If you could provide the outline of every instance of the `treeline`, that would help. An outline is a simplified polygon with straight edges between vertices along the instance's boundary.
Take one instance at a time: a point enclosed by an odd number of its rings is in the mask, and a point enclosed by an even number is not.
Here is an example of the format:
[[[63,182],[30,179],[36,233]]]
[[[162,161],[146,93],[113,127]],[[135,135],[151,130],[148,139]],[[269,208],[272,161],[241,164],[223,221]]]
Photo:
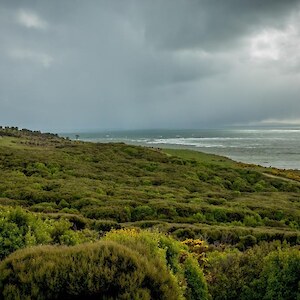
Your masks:
[[[22,137],[42,137],[46,139],[53,138],[59,138],[58,134],[48,133],[43,133],[40,131],[34,131],[27,129],[24,128],[20,129],[18,127],[0,126],[0,136]]]
[[[17,128],[19,127],[0,126],[0,138],[5,138],[5,137],[14,139],[18,137],[18,143],[29,146],[58,146],[60,145],[69,143],[69,139],[61,137],[57,134],[49,133],[50,132],[43,133],[40,131],[33,131],[25,128],[21,129]],[[16,143],[16,140],[13,140],[14,143]]]

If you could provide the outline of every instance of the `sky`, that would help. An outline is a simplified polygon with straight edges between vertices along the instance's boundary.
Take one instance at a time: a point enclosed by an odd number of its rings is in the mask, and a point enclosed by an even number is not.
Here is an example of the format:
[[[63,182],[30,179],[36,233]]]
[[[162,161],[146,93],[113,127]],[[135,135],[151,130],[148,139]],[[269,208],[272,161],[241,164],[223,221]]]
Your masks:
[[[225,126],[289,125],[300,126],[300,0],[84,0],[0,0],[0,125],[15,126],[37,130],[57,132],[81,130],[175,128],[216,128]]]

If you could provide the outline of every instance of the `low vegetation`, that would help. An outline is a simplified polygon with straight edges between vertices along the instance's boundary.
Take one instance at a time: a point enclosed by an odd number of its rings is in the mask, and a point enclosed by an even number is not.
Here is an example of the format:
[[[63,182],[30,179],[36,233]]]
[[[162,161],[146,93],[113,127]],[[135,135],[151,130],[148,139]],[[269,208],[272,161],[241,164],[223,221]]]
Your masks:
[[[101,297],[105,299],[297,299],[300,295],[299,287],[300,201],[300,171],[287,171],[238,163],[222,157],[184,150],[167,150],[146,148],[122,144],[96,144],[70,140],[54,135],[8,127],[0,129],[0,260],[0,299],[68,299]]]

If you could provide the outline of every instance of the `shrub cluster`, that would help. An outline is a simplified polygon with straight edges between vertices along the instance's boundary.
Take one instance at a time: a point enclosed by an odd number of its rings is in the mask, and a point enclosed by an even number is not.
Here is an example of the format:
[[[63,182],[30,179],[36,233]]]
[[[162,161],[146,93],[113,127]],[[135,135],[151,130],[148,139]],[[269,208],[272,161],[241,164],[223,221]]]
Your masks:
[[[164,299],[168,300],[187,299],[208,299],[208,292],[203,273],[196,260],[188,252],[185,247],[171,238],[157,233],[153,233],[133,229],[112,231],[100,242],[70,247],[45,246],[41,247],[35,247],[17,251],[3,261],[0,265],[0,284],[1,298],[6,299],[138,299]]]
[[[249,249],[244,252],[237,251],[237,250],[221,252],[215,251],[207,254],[207,258],[205,271],[209,289],[212,298],[217,300],[226,299],[231,299],[256,300],[263,299],[270,300],[277,299],[292,300],[299,299],[300,295],[300,253],[299,249],[286,246],[282,246],[277,242],[268,244],[266,243]]]
[[[2,259],[11,253],[19,249],[35,245],[52,244],[74,245],[88,241],[93,241],[97,239],[97,233],[87,229],[80,231],[81,230],[72,231],[72,223],[66,219],[62,218],[56,220],[47,218],[43,220],[40,216],[27,211],[19,207],[15,208],[4,207],[0,207],[0,259]]]

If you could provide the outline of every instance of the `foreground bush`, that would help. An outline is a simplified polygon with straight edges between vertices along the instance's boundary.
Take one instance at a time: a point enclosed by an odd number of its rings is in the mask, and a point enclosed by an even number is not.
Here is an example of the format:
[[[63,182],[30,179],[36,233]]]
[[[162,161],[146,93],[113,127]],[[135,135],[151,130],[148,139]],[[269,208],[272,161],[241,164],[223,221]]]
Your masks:
[[[166,235],[155,232],[143,231],[135,229],[123,229],[109,232],[104,239],[114,241],[126,246],[138,252],[143,256],[149,257],[147,258],[156,266],[158,261],[164,262],[164,263],[175,277],[178,285],[181,289],[184,299],[196,300],[203,300],[208,299],[208,288],[201,268],[200,268],[197,260],[199,255],[189,251],[187,246]]]
[[[108,241],[71,247],[63,247],[45,246],[22,250],[15,253],[1,263],[0,268],[0,287],[2,299],[128,299],[180,299],[179,287],[167,268],[158,261],[154,264],[141,254],[115,242]]]
[[[99,242],[68,247],[64,246],[53,246],[33,247],[17,251],[0,263],[0,299],[154,299],[179,300],[177,299],[204,300],[208,299],[208,291],[202,270],[199,266],[197,260],[188,250],[187,246],[165,235],[132,229],[111,231]]]
[[[300,299],[300,253],[299,249],[288,250],[271,252],[265,259],[265,264],[261,275],[262,287],[265,292],[265,298],[263,298],[267,300],[276,299],[283,299],[287,300]]]

